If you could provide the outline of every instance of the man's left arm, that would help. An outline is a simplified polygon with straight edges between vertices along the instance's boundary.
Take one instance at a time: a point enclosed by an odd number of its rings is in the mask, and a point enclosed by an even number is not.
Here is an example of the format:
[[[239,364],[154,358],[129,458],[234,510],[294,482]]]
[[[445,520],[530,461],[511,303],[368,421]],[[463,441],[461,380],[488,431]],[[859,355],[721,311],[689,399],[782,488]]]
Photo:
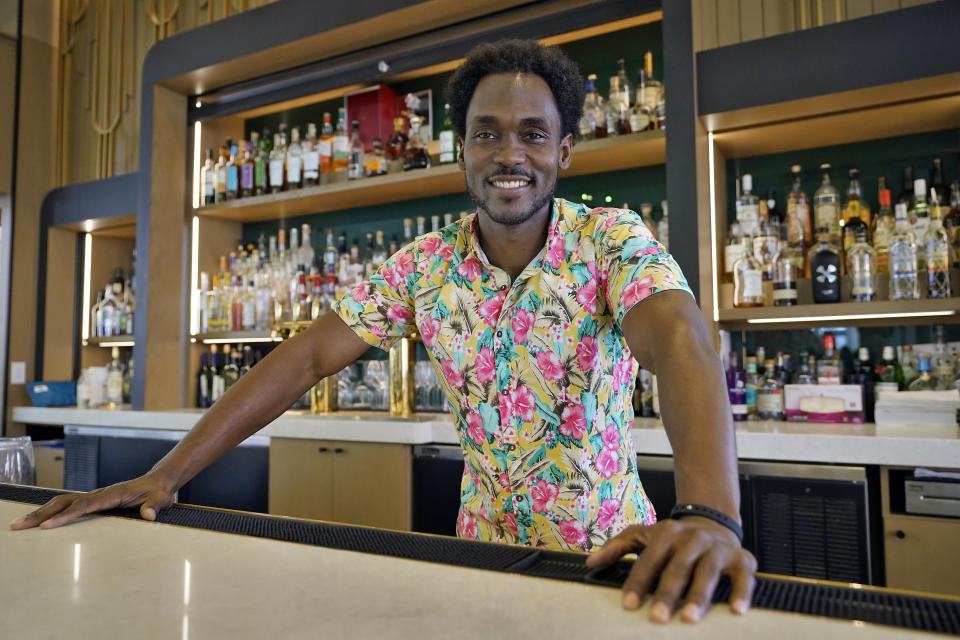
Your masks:
[[[642,300],[626,313],[620,324],[631,351],[643,367],[657,374],[662,419],[674,454],[677,502],[702,505],[717,510],[739,522],[739,491],[734,434],[722,366],[711,345],[707,326],[691,295],[683,291],[663,291]],[[633,526],[625,530],[588,558],[589,566],[603,566],[628,553],[640,553],[623,588],[623,604],[627,609],[640,606],[653,583],[660,577],[650,610],[651,620],[665,622],[672,616],[689,584],[681,613],[684,621],[696,621],[706,612],[719,579],[725,574],[732,580],[731,608],[740,614],[748,609],[753,588],[756,562],[730,529],[707,518],[690,516],[677,520],[666,519],[651,527]]]

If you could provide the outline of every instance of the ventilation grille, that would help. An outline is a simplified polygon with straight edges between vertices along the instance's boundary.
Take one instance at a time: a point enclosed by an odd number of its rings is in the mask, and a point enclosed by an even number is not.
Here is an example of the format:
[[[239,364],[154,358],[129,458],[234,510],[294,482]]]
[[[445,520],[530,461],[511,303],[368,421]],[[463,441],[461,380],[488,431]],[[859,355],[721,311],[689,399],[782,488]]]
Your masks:
[[[421,535],[250,514],[230,513],[177,505],[160,513],[158,521],[170,524],[376,554],[493,570],[614,587],[621,587],[630,570],[630,563],[622,561],[604,569],[592,570],[586,566],[584,555]],[[960,634],[960,601],[945,600],[759,576],[755,590],[753,607],[881,624],[949,634]],[[0,484],[0,499],[41,505],[62,491]],[[730,594],[730,583],[724,579],[715,591],[714,602],[726,602]],[[114,516],[138,518],[138,512],[132,508],[108,512]],[[802,503],[811,514],[816,512],[816,503]],[[821,501],[821,509],[829,513],[830,501]],[[771,505],[784,504],[782,499],[772,496]]]
[[[99,446],[100,438],[96,436],[85,436],[69,434],[65,434],[64,440],[65,444],[64,479],[64,486],[67,490],[84,491],[90,491],[97,488],[97,478],[99,462]]]

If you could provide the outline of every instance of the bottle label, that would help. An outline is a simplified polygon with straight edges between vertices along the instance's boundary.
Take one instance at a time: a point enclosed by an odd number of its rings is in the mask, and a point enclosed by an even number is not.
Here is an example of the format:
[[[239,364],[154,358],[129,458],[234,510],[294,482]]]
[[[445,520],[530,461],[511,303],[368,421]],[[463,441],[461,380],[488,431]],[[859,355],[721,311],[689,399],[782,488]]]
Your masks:
[[[288,183],[299,183],[301,179],[302,167],[302,156],[290,155],[287,160],[287,179]]]
[[[348,136],[335,136],[333,139],[333,158],[338,159],[347,159],[350,149],[350,144]]]
[[[732,404],[731,407],[733,415],[747,415],[748,411],[748,408],[746,404]]]
[[[832,233],[836,232],[839,223],[838,210],[837,204],[831,202],[818,205],[815,210],[815,223],[817,228],[826,227]]]
[[[875,392],[899,392],[899,387],[896,382],[876,382],[875,385]]]
[[[795,198],[789,198],[787,202],[786,211],[786,227],[787,241],[792,246],[804,246],[810,239],[810,234],[809,230],[810,222],[809,206],[805,201],[801,201]]]
[[[228,167],[227,174],[227,191],[236,191],[238,188],[238,183],[239,173],[236,166],[232,166]]]
[[[254,174],[254,181],[255,187],[262,187],[266,186],[266,164],[262,161],[258,161],[255,163]]]
[[[759,263],[766,265],[771,264],[776,256],[779,252],[779,239],[773,235],[767,235],[763,236],[758,236],[753,239],[753,248],[754,256]]]
[[[746,402],[748,407],[756,407],[758,398],[757,387],[752,385],[747,385],[746,390]]]
[[[109,402],[114,402],[118,403],[122,401],[122,373],[119,371],[110,371],[107,377],[106,394],[106,400]]]
[[[314,149],[305,153],[303,156],[303,168],[304,178],[309,179],[318,179],[319,175],[320,157],[318,152]]]
[[[270,186],[274,186],[279,187],[283,185],[284,179],[284,164],[282,160],[271,160],[269,164],[269,170]]]
[[[758,412],[765,413],[779,413],[783,412],[782,392],[777,388],[776,390],[765,391],[757,394],[757,406]]]
[[[740,205],[737,210],[737,219],[740,224],[742,233],[751,235],[758,225],[759,217],[759,206],[755,204],[749,205]]]
[[[647,113],[637,108],[632,113],[629,120],[632,133],[633,132],[640,132],[649,128],[650,122],[650,117]]]
[[[796,300],[798,296],[797,288],[793,287],[794,288],[775,288],[773,291],[773,298],[775,301],[780,300]]]
[[[254,185],[254,168],[252,164],[246,163],[241,168],[241,188],[245,190],[252,190]]]
[[[451,130],[445,130],[440,132],[439,140],[440,142],[440,162],[443,163],[455,162],[454,149],[454,132]]]
[[[732,273],[734,265],[743,255],[742,246],[738,243],[736,244],[730,244],[725,247],[725,273]]]
[[[214,196],[215,191],[213,177],[212,173],[208,172],[205,177],[204,184],[204,193],[205,197],[210,198]]]
[[[326,166],[331,164],[333,151],[332,146],[332,140],[328,139],[318,141],[317,146],[321,166]]]
[[[762,282],[762,273],[760,270],[748,269],[743,270],[743,297],[747,298],[752,297],[760,297],[763,295]]]
[[[350,161],[348,167],[348,179],[357,179],[363,177],[364,171],[364,166],[362,160],[362,154],[356,152],[351,154]]]

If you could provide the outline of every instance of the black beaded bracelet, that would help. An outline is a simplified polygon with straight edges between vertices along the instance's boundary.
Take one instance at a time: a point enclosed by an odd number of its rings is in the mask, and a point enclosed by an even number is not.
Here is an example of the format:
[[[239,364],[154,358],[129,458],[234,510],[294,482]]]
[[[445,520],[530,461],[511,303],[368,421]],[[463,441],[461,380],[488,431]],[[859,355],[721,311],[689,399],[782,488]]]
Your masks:
[[[738,522],[723,512],[702,505],[685,503],[687,504],[678,504],[673,507],[670,513],[670,519],[678,519],[689,516],[700,516],[711,520],[731,530],[742,544],[743,540],[743,532],[742,528]]]

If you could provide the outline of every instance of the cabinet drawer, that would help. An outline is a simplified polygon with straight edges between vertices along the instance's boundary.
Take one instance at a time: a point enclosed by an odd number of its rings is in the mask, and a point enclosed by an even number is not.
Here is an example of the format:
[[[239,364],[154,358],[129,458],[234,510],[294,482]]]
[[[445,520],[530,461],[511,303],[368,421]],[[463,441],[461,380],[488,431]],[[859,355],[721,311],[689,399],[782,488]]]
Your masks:
[[[269,486],[269,510],[271,514],[330,521],[334,519],[332,494],[334,473],[333,452],[337,444],[328,441],[276,438],[272,438],[270,443]]]
[[[960,520],[891,514],[884,517],[884,549],[886,565],[886,581],[888,587],[954,595],[960,595]]]

